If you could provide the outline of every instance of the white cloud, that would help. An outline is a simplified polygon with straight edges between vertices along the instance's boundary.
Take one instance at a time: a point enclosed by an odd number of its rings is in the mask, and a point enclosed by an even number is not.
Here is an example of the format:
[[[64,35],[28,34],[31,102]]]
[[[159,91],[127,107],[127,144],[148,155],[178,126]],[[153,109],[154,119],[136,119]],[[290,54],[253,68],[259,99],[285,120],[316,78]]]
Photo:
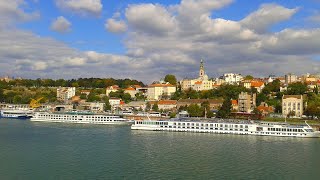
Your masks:
[[[313,23],[320,23],[320,12],[318,13],[317,13],[307,18],[307,20],[308,20]]]
[[[51,30],[61,33],[65,33],[71,31],[71,24],[67,19],[62,16],[60,16],[52,22],[51,26]]]
[[[125,22],[120,20],[118,21],[112,18],[111,18],[107,20],[106,20],[105,24],[105,28],[110,32],[117,33],[122,33],[126,31],[127,30],[127,26]]]
[[[320,55],[320,29],[306,30],[302,30],[286,29],[282,31],[274,34],[274,35],[266,37],[260,42],[259,47],[262,50],[271,53],[275,54],[298,55]]]
[[[28,21],[36,19],[40,17],[40,14],[37,12],[36,11],[32,12],[27,12],[23,9],[20,7],[26,4],[24,1],[25,0],[10,0],[8,1],[0,1],[0,28],[5,26],[12,25],[12,23]]]
[[[160,5],[156,4],[157,5],[151,4],[141,4],[137,5],[130,5],[126,10],[126,11],[125,15],[127,19],[129,24],[137,31],[145,33],[161,35],[173,31],[175,28],[175,20],[173,16],[167,11],[167,9]]]
[[[101,14],[103,6],[101,2],[101,0],[56,0],[56,3],[57,7],[61,9],[66,11],[70,11],[75,14],[78,14],[82,16],[98,16]]]
[[[262,4],[258,10],[250,14],[240,22],[242,24],[250,29],[254,30],[258,33],[263,33],[267,31],[271,26],[280,22],[283,21],[290,19],[298,10],[298,8],[291,9],[275,4]]]

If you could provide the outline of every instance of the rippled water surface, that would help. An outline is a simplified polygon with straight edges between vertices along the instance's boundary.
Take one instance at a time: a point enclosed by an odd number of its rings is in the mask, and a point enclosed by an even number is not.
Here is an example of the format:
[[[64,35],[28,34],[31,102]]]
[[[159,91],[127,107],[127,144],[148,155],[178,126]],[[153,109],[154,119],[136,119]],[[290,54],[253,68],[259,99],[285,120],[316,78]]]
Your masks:
[[[0,119],[0,179],[306,179],[320,179],[320,139],[312,139],[231,135],[175,132],[159,132],[131,131],[129,126],[87,125],[44,123],[6,119]]]

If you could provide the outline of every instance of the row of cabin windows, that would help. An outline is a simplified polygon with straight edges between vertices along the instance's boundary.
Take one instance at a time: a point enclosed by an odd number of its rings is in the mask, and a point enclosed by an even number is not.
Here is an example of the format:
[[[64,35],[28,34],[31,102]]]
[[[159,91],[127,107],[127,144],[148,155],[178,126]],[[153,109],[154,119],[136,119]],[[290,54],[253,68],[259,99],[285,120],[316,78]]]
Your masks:
[[[191,129],[202,129],[213,130],[217,130],[232,131],[248,131],[248,129],[235,129],[221,128],[217,128],[209,127],[211,128],[207,127],[189,127],[181,126],[183,127],[177,126],[161,126],[159,127],[170,128],[179,128],[186,129],[184,128]]]
[[[301,129],[293,129],[279,128],[268,128],[268,131],[276,131],[291,132],[305,132]]]
[[[168,125],[168,122],[159,122],[145,121],[137,121],[136,124],[140,124],[153,125]]]
[[[174,125],[181,125],[186,126],[184,125],[191,126],[189,125],[194,126],[204,126],[209,127],[207,126],[213,127],[211,126],[218,127],[219,127],[219,124],[211,124],[195,123],[174,123]],[[222,125],[224,124],[220,124],[220,127],[224,127],[229,128],[227,127],[234,128],[244,128],[242,127],[248,128],[248,125],[235,125],[231,124],[227,125],[229,124]]]
[[[55,118],[53,117],[58,118],[76,118],[80,116],[74,116],[58,115],[38,115],[41,117],[46,117]],[[88,116],[85,118],[100,119],[109,119],[114,117],[112,116]]]

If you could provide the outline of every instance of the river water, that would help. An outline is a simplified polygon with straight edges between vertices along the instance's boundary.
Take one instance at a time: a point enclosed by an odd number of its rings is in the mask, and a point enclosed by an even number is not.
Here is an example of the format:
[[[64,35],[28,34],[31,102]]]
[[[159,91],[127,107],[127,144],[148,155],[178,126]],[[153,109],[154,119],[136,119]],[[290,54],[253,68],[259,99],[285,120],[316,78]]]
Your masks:
[[[302,179],[306,180],[313,179],[320,179],[320,139],[312,139],[277,137],[266,137],[239,135],[215,134],[176,132],[160,132],[132,131],[129,126],[88,125],[34,122],[9,119],[0,119],[0,179]]]

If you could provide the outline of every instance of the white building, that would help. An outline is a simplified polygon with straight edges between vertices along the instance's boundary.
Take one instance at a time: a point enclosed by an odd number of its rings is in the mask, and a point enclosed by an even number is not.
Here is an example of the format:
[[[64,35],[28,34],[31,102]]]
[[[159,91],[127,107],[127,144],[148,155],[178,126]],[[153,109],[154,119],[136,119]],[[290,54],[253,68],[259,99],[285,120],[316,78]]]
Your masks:
[[[121,99],[119,98],[110,98],[109,101],[109,105],[110,103],[111,107],[119,107],[121,102]]]
[[[294,112],[294,116],[297,117],[301,117],[303,114],[303,96],[301,95],[283,95],[282,100],[282,115],[287,117],[290,112]]]
[[[243,79],[242,75],[240,74],[229,73],[225,73],[222,77],[223,80],[224,78],[225,83],[230,84],[239,84]]]
[[[201,60],[200,65],[199,73],[199,77],[196,79],[184,79],[180,82],[182,90],[187,90],[191,88],[192,89],[197,91],[208,90],[213,89],[213,82],[211,79],[210,81],[208,77],[205,73],[204,64],[203,65],[203,60]]]
[[[115,92],[121,89],[119,87],[118,85],[112,85],[114,86],[110,86],[106,88],[106,96],[110,96],[108,95],[112,92]]]
[[[176,86],[172,85],[168,83],[164,84],[150,84],[152,85],[148,86],[147,95],[147,99],[150,100],[158,100],[165,96],[169,97],[176,92]]]
[[[131,98],[135,98],[135,96],[138,92],[139,94],[139,89],[142,88],[140,85],[133,85],[131,86],[127,87],[129,88],[124,89],[124,93],[126,93],[130,94]]]
[[[291,73],[287,74],[285,76],[285,84],[290,84],[297,81],[298,79],[298,78],[295,74]]]
[[[104,110],[105,103],[93,102],[91,102],[90,105],[90,110],[96,112],[103,112]]]
[[[76,88],[74,87],[61,87],[57,88],[57,100],[62,101],[66,101],[70,99],[74,96],[75,96]]]

